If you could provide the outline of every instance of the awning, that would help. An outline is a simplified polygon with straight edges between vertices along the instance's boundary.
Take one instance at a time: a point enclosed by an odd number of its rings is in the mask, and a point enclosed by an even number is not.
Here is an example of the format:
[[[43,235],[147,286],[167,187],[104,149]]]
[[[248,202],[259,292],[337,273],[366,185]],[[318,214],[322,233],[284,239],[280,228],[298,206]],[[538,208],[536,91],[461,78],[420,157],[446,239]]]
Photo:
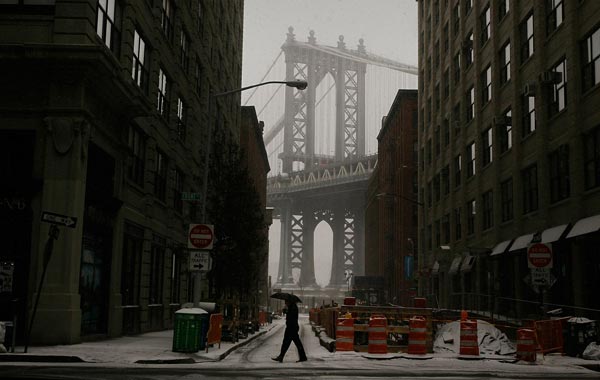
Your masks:
[[[551,243],[559,240],[565,231],[568,226],[568,224],[564,224],[564,225],[557,226],[555,227],[549,228],[543,231],[541,235],[541,243]]]
[[[511,240],[507,240],[500,243],[494,247],[490,255],[490,256],[499,255],[505,252],[510,244],[513,240],[514,239],[509,239]]]
[[[453,275],[457,273],[459,269],[461,261],[462,261],[462,257],[456,257],[452,262],[448,272],[449,275]]]
[[[534,235],[532,232],[531,234],[523,235],[515,239],[515,240],[509,250],[509,252],[512,252],[520,249],[524,249],[528,247],[527,246],[531,241]]]
[[[459,271],[463,273],[470,272],[475,262],[476,258],[475,256],[467,255],[463,260]]]
[[[600,228],[600,215],[597,215],[578,220],[569,233],[566,238],[576,237],[585,234],[595,232]]]
[[[439,274],[440,265],[438,261],[435,261],[433,265],[432,266],[431,271],[431,275],[434,276]]]

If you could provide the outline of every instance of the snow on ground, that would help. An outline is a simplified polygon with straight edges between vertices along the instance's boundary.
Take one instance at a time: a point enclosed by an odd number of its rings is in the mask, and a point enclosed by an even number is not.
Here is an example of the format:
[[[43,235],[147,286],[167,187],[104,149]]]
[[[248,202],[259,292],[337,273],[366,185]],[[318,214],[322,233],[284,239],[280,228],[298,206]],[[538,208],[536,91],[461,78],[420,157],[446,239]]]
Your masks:
[[[477,320],[477,335],[480,355],[510,355],[516,352],[515,347],[508,337],[493,325],[483,320]],[[434,351],[439,352],[447,351],[453,353],[459,353],[460,349],[460,321],[453,321],[442,326],[438,331],[434,340]]]

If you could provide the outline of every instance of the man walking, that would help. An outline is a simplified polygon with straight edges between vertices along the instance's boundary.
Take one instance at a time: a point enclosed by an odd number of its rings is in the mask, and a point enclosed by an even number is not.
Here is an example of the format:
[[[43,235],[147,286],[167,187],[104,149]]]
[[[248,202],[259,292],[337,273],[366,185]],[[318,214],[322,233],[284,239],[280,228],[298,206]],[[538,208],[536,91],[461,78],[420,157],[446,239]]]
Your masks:
[[[299,359],[297,362],[303,362],[308,360],[298,333],[299,331],[298,316],[298,308],[295,302],[294,302],[286,298],[285,303],[287,307],[286,320],[286,327],[280,353],[280,355],[271,359],[277,361],[282,362],[285,355],[292,341],[293,341],[296,346],[298,351]]]

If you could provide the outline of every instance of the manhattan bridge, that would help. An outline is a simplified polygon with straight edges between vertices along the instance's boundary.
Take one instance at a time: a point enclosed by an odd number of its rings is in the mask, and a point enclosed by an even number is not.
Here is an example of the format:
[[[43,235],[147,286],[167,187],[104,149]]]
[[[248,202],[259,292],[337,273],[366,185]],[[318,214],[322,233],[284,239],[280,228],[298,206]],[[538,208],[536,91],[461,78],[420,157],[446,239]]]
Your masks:
[[[306,42],[298,41],[291,26],[280,52],[264,75],[263,80],[306,80],[309,86],[303,91],[286,86],[257,88],[244,99],[244,103],[255,105],[259,119],[265,122],[264,140],[271,168],[267,186],[267,203],[273,210],[273,217],[281,221],[278,276],[273,281],[272,287],[318,298],[342,296],[348,285],[349,273],[359,276],[364,274],[364,216],[366,191],[369,178],[377,163],[377,137],[383,118],[389,110],[398,89],[416,88],[418,68],[368,52],[363,40],[359,40],[355,50],[347,46],[341,35],[335,47],[318,43],[314,31],[310,31]],[[333,248],[329,283],[322,287],[317,284],[315,276],[315,227],[322,222],[328,223],[333,234]]]

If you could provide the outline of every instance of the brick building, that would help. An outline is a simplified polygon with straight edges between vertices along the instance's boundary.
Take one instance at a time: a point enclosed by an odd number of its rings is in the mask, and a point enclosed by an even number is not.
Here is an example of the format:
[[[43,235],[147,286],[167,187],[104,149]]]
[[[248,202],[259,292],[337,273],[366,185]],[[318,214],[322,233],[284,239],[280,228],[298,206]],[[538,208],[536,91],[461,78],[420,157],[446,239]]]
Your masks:
[[[552,245],[554,262],[550,274],[557,282],[544,293],[543,302],[570,306],[569,313],[590,313],[576,306],[600,310],[600,301],[595,290],[599,288],[600,257],[595,253],[600,235],[599,159],[600,105],[600,3],[595,1],[421,0],[419,4],[419,161],[420,199],[426,204],[424,216],[419,219],[420,241],[419,247],[420,265],[432,275],[420,281],[420,293],[439,300],[440,306],[500,311],[511,316],[522,316],[539,312],[540,297],[526,280],[531,278],[526,251],[534,236]]]
[[[238,95],[217,99],[209,116],[208,93],[240,88],[243,9],[243,0],[201,1],[146,0],[16,1],[2,1],[0,8],[0,69],[6,75],[1,75],[0,114],[0,239],[6,244],[1,254],[0,320],[11,319],[10,299],[19,298],[17,313],[23,327],[30,316],[43,268],[43,254],[50,225],[39,220],[45,211],[78,218],[75,228],[62,227],[50,260],[31,339],[33,343],[67,344],[94,337],[114,336],[167,328],[172,324],[173,311],[192,298],[187,265],[187,224],[198,220],[198,204],[182,201],[181,192],[197,192],[201,190],[209,121],[214,121],[215,145],[240,144],[240,112]],[[228,157],[214,157],[217,162]],[[16,332],[22,337],[24,328]]]
[[[384,119],[378,137],[378,161],[377,166],[371,177],[367,193],[365,244],[365,276],[382,276],[385,282],[386,302],[407,306],[412,305],[412,298],[416,293],[414,279],[417,216],[419,211],[418,196],[416,183],[417,109],[417,90],[399,90],[388,114]]]

